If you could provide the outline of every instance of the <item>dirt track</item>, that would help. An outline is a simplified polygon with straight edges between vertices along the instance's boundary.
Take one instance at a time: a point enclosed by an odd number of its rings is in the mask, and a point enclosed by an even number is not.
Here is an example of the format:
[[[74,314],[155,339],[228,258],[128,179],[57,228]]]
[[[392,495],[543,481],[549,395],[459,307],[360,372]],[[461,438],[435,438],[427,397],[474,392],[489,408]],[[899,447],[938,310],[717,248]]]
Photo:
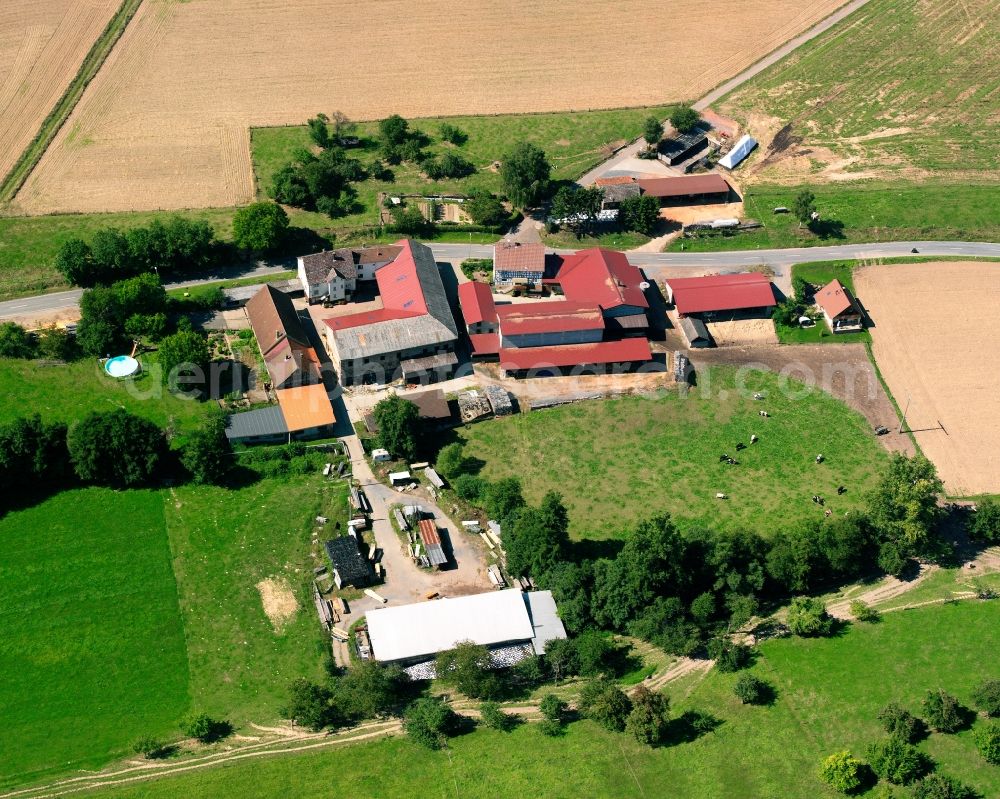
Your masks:
[[[873,351],[882,374],[901,407],[908,405],[907,422],[923,452],[934,462],[950,496],[966,496],[1000,492],[1000,371],[995,365],[1000,346],[1000,263],[940,262],[865,267],[855,275],[856,292],[872,318]]]
[[[841,1],[743,0],[712,9],[726,24],[705,29],[703,5],[692,0],[676,0],[668,13],[653,13],[642,0],[552,0],[546,3],[431,0],[416,5],[408,0],[389,0],[376,4],[321,0],[196,0],[186,3],[146,0],[16,200],[20,209],[32,213],[222,206],[247,202],[253,195],[248,129],[252,126],[299,124],[317,112],[339,109],[357,119],[379,118],[395,111],[410,116],[581,109],[648,105],[699,96],[829,14]]]

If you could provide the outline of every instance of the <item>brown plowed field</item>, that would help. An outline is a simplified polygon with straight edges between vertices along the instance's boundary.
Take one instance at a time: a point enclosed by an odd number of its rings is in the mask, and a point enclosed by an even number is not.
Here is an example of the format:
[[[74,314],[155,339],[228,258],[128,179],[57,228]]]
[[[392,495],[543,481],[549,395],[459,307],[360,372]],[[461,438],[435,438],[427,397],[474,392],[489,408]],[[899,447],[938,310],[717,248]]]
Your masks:
[[[835,10],[842,0],[730,0],[710,8],[695,0],[675,0],[663,9],[642,0],[508,0],[347,2],[343,0],[147,0],[16,200],[20,210],[30,213],[222,206],[246,202],[254,196],[248,127],[301,123],[316,112],[339,109],[356,119],[374,119],[396,112],[409,116],[569,110],[649,105],[698,96]]]
[[[997,364],[1000,345],[1000,263],[981,263],[960,261],[865,267],[855,273],[856,293],[872,319],[873,352],[883,376],[901,408],[909,404],[906,422],[924,453],[934,462],[950,496],[965,496],[1000,492],[1000,374]]]
[[[0,178],[6,175],[38,131],[40,125],[76,74],[85,56],[118,7],[118,0],[3,0],[0,4]]]

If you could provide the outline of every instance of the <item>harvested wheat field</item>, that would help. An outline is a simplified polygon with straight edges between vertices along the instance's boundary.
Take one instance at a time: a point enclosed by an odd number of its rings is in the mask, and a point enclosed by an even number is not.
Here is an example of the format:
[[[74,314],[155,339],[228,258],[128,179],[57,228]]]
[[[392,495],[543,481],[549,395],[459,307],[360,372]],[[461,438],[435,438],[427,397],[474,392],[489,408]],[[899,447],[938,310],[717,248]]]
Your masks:
[[[382,0],[377,3],[353,3],[342,0],[148,0],[142,7],[16,200],[18,209],[30,213],[223,206],[248,202],[254,195],[248,128],[299,123],[317,112],[340,110],[357,119],[376,119],[395,112],[408,116],[573,110],[651,105],[696,97],[832,12],[842,1],[730,0],[710,10],[695,0],[673,0],[668,14],[641,0],[451,1]]]
[[[6,175],[35,135],[43,121],[76,74],[85,56],[118,7],[118,0],[4,0],[0,5],[0,177]]]
[[[934,462],[950,496],[965,496],[1000,492],[1000,373],[995,365],[1000,346],[1000,263],[941,262],[867,267],[856,271],[854,280],[859,298],[872,319],[873,352],[880,370],[901,409],[908,404],[907,422],[924,454]]]

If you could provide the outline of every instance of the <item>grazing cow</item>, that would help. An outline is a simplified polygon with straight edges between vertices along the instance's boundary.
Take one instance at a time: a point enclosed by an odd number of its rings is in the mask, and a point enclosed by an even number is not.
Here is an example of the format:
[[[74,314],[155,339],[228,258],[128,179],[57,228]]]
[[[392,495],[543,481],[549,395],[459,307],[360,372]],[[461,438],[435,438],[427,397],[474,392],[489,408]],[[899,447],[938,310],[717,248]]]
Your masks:
[[[819,503],[819,499],[818,495],[813,495],[812,497],[812,501],[817,504]]]
[[[825,517],[830,517],[832,514],[832,510],[828,509],[826,509],[825,512]]]
[[[720,455],[719,458],[719,462],[724,462],[729,460],[730,456],[729,455],[724,453],[725,454]]]
[[[765,397],[762,393],[756,392],[753,396],[754,400],[762,401]]]
[[[731,458],[728,458],[726,462],[730,465],[738,465],[739,463],[738,461],[730,457]]]
[[[758,415],[764,418],[768,418],[769,416],[768,412],[763,410],[761,410]]]
[[[727,495],[724,493],[720,492],[716,494],[716,498],[719,499],[727,499]]]
[[[746,447],[745,443],[740,442],[736,444],[736,451],[740,451],[746,448]]]
[[[753,444],[757,442],[758,440],[758,436],[757,438],[756,434],[752,434],[750,438],[750,443]]]
[[[843,495],[847,490],[845,486],[842,485],[837,488],[837,491],[838,495]]]
[[[818,498],[818,504],[822,506],[826,505],[825,504],[825,500],[824,497],[820,496]]]
[[[824,461],[824,457],[822,454],[818,454],[815,459],[815,462],[818,464],[823,462]]]

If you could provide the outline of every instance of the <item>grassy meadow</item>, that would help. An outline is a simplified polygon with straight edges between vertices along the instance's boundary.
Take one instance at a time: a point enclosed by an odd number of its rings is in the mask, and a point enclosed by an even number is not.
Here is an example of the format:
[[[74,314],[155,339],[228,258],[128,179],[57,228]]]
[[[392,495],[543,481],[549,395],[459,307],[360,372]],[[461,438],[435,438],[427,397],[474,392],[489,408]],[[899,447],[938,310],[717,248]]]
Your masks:
[[[124,753],[139,735],[175,736],[178,721],[188,708],[188,660],[165,523],[163,496],[154,490],[121,492],[92,488],[64,492],[37,506],[0,517],[0,679],[0,716],[4,723],[4,743],[0,750],[0,786],[67,770],[93,767]]]
[[[1000,9],[995,0],[966,0],[960,4],[943,0],[875,0],[735,91],[720,103],[722,110],[744,120],[765,115],[791,124],[791,132],[811,154],[814,172],[819,173],[827,161],[816,151],[826,149],[849,162],[841,168],[845,174],[878,172],[881,177],[953,179],[964,182],[995,181],[999,178],[1000,142],[995,134],[1000,102],[995,80],[1000,61],[995,22]],[[781,169],[780,162],[763,170],[762,178]]]
[[[690,252],[826,246],[855,243],[921,240],[1000,241],[1000,206],[997,202],[998,187],[973,183],[957,185],[924,184],[916,185],[902,182],[866,181],[861,183],[825,185],[817,183],[788,186],[754,185],[744,191],[745,216],[763,222],[764,228],[736,235],[674,240],[667,249],[672,252]],[[815,204],[826,226],[816,233],[801,225],[793,214],[773,214],[774,207],[791,207],[797,194],[804,189],[812,191],[816,198]]]
[[[881,736],[875,713],[891,699],[919,714],[920,701],[928,689],[942,687],[969,704],[971,687],[983,679],[1000,675],[983,660],[983,652],[999,644],[1000,604],[967,603],[934,606],[887,615],[879,625],[853,625],[842,635],[826,640],[782,639],[763,642],[754,671],[775,685],[778,698],[772,707],[742,706],[730,692],[736,676],[711,672],[704,679],[688,678],[667,686],[673,716],[693,707],[712,714],[723,722],[717,729],[694,740],[651,749],[626,736],[608,733],[589,721],[573,722],[561,738],[545,738],[532,723],[507,734],[483,730],[451,740],[447,752],[429,752],[401,738],[353,745],[348,749],[250,760],[122,788],[105,788],[86,795],[118,799],[176,797],[285,796],[291,784],[302,796],[320,791],[383,798],[424,794],[465,799],[510,795],[547,797],[675,797],[679,799],[836,797],[815,775],[822,757],[848,747],[863,758],[865,745]],[[934,734],[919,746],[936,760],[940,771],[956,776],[986,797],[1000,793],[1000,771],[979,759],[969,731],[950,736]]]
[[[698,385],[685,397],[674,391],[655,398],[632,397],[579,403],[491,421],[462,429],[459,434],[468,455],[485,461],[483,476],[492,479],[515,475],[522,480],[527,500],[536,502],[549,490],[561,491],[568,508],[574,538],[619,538],[637,519],[667,510],[684,526],[755,529],[765,534],[812,518],[822,518],[823,509],[812,502],[813,493],[823,495],[835,514],[861,505],[863,491],[872,486],[887,457],[862,417],[817,388],[800,398],[803,386],[764,372],[739,373],[730,367],[716,367],[698,374]],[[734,449],[737,442],[747,443],[754,432],[761,440],[739,453]],[[721,453],[728,453],[740,461],[739,467],[719,463]],[[766,402],[753,401],[753,392],[766,392]],[[849,492],[838,498],[837,486],[845,485]],[[772,417],[764,420],[757,414],[763,407]],[[813,463],[818,453],[825,455],[824,464]],[[728,500],[716,499],[716,492],[726,493]],[[787,396],[783,384],[793,391]]]

